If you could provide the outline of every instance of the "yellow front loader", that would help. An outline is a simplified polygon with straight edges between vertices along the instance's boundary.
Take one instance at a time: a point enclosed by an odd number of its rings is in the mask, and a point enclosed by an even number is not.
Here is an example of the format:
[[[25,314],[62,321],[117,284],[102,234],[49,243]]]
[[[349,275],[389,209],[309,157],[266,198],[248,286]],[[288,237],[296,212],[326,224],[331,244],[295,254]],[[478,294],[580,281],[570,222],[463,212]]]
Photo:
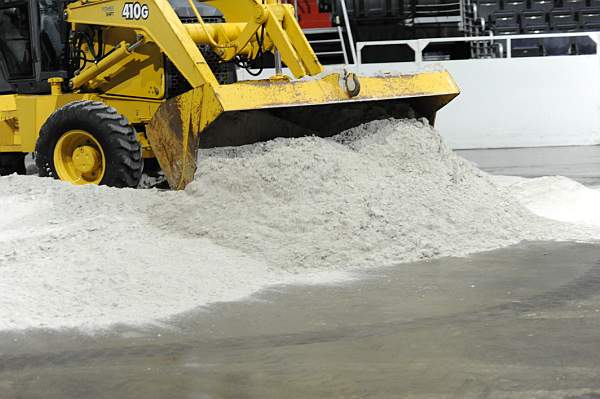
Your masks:
[[[181,19],[168,0],[85,0],[64,2],[59,0],[5,0],[0,5],[0,174],[24,172],[23,160],[26,153],[34,153],[40,175],[53,177],[79,184],[101,184],[120,187],[137,187],[145,165],[149,169],[157,161],[171,188],[182,189],[192,180],[195,172],[198,148],[241,145],[274,138],[310,135],[329,136],[371,120],[393,117],[427,117],[432,124],[436,112],[458,94],[458,88],[447,72],[431,72],[401,76],[360,77],[350,73],[335,73],[327,75],[295,19],[293,7],[276,0],[212,0],[187,2],[190,18]],[[270,53],[275,53],[293,76],[276,75],[266,80],[235,82],[221,80],[215,71],[225,65],[246,67]],[[209,5],[223,13],[223,22],[205,23],[197,5]]]

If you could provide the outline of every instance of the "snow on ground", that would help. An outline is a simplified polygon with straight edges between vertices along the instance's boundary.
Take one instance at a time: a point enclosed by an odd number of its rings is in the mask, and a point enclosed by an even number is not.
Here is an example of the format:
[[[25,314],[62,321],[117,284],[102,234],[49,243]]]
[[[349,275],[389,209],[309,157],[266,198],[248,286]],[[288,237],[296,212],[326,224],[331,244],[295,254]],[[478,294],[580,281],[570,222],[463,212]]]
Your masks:
[[[285,283],[325,283],[344,280],[356,268],[375,267],[447,255],[460,255],[506,246],[525,240],[585,240],[600,238],[600,228],[555,222],[534,215],[518,202],[526,195],[514,186],[498,186],[495,180],[449,150],[434,129],[418,121],[376,121],[330,139],[313,138],[285,139],[238,148],[202,151],[197,178],[185,192],[76,187],[61,182],[29,176],[9,176],[0,179],[0,329],[51,328],[72,327],[90,330],[107,327],[116,323],[141,324],[167,320],[171,316],[211,302],[240,299],[268,285]]]
[[[32,327],[74,327],[92,329],[117,323],[141,324],[159,320],[209,302],[240,299],[269,284],[289,282],[289,276],[270,269],[265,263],[237,251],[219,246],[203,237],[191,238],[165,232],[153,225],[148,216],[150,207],[175,201],[184,194],[149,190],[113,189],[102,187],[74,187],[62,182],[34,177],[11,176],[0,179],[0,305],[0,329],[18,329]],[[308,282],[340,278],[332,273],[312,273],[302,277]]]
[[[591,226],[600,226],[600,190],[589,188],[571,179],[561,176],[550,176],[530,179],[510,176],[496,176],[492,178],[499,186],[506,187],[513,196],[525,207],[535,214],[550,219],[565,222]]]

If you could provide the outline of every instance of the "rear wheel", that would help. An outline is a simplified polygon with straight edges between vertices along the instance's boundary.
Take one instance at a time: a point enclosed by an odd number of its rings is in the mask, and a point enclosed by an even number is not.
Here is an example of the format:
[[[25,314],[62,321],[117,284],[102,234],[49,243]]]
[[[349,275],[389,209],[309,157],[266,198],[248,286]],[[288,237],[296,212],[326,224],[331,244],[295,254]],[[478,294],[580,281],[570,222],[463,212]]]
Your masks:
[[[4,176],[9,175],[16,173],[22,175],[26,174],[25,159],[25,153],[0,153],[0,176]]]
[[[137,187],[142,174],[143,163],[140,144],[137,140],[135,132],[125,117],[120,114],[113,108],[101,102],[93,101],[77,101],[66,105],[53,113],[42,127],[36,148],[36,161],[40,176],[48,176],[70,182],[77,185],[94,184],[122,187]]]

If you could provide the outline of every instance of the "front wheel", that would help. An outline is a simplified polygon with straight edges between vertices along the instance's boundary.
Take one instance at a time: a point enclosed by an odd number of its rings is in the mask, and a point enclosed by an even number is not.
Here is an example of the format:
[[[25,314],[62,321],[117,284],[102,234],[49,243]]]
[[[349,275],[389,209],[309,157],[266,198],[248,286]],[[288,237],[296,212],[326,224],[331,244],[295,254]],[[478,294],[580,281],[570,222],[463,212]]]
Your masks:
[[[101,102],[95,101],[77,101],[68,104],[54,112],[42,127],[36,147],[36,163],[41,177],[52,177],[78,185],[93,184],[121,187],[137,187],[142,175],[143,163],[141,149],[134,130],[129,124],[128,120],[113,108]]]

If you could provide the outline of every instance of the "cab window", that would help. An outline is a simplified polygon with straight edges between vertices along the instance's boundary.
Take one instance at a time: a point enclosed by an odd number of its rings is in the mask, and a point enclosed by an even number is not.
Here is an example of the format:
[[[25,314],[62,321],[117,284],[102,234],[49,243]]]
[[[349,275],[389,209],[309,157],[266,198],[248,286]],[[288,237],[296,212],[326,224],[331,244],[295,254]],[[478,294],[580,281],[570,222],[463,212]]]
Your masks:
[[[42,65],[42,71],[53,72],[61,69],[64,49],[64,34],[61,22],[63,12],[59,1],[53,0],[39,0],[40,24],[40,42]]]
[[[30,26],[27,3],[0,8],[0,53],[8,73],[10,79],[28,78],[33,76],[33,69],[31,53]]]

